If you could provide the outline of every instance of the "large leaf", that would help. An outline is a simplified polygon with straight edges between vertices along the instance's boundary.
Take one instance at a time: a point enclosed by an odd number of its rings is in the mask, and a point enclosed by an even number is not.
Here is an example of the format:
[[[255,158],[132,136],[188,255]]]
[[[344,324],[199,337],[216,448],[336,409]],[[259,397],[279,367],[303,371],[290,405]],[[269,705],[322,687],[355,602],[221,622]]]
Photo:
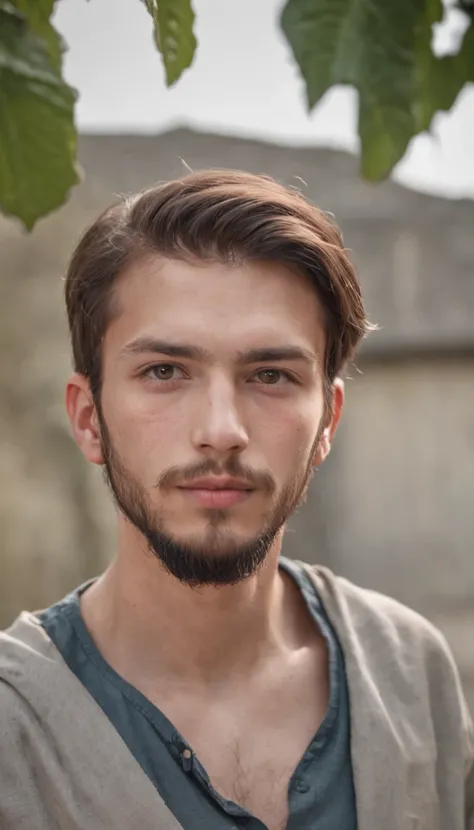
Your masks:
[[[431,47],[431,25],[442,20],[443,14],[442,0],[429,0],[427,10],[427,26],[422,30],[417,46],[418,87],[414,103],[414,110],[417,132],[429,129],[433,117],[438,110],[448,111],[453,105],[459,93],[466,82],[474,82],[474,25],[471,23],[465,34],[458,54],[438,57],[433,54]]]
[[[193,30],[194,21],[195,17],[190,0],[144,0],[146,6],[154,21],[155,41],[162,55],[164,64],[167,84],[171,86],[179,79],[183,71],[191,65],[196,50],[196,40]]]
[[[31,29],[27,20],[5,2],[0,3],[0,205],[5,213],[19,217],[29,230],[33,227],[37,219],[63,204],[70,188],[79,181],[75,162],[76,136],[74,125],[74,111],[75,93],[62,79],[57,65],[50,53],[50,47]]]
[[[309,108],[313,108],[333,84],[347,84],[355,87],[359,94],[359,132],[361,140],[362,170],[367,179],[378,180],[384,178],[402,157],[410,140],[415,133],[428,127],[435,112],[441,108],[449,108],[467,77],[474,53],[469,33],[466,37],[462,55],[451,58],[437,59],[431,52],[431,25],[442,16],[441,0],[289,0],[282,14],[281,23],[305,81]]]
[[[44,41],[48,49],[51,59],[56,67],[60,69],[62,55],[65,50],[65,45],[63,40],[59,34],[52,25],[50,21],[54,10],[55,0],[13,0],[13,4],[23,15],[27,19],[30,29]]]

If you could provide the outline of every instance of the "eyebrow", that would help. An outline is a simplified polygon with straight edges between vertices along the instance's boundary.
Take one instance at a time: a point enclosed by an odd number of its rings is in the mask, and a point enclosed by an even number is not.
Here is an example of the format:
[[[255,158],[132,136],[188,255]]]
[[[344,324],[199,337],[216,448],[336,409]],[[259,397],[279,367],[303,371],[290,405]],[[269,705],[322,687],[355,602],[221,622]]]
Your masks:
[[[140,337],[126,345],[120,352],[120,357],[150,353],[204,362],[211,362],[213,357],[211,352],[198,346],[173,343],[156,339],[152,337]],[[310,350],[299,346],[286,345],[288,346],[261,348],[237,352],[237,361],[239,365],[243,366],[255,363],[292,361],[301,361],[313,365],[318,363],[318,356]]]

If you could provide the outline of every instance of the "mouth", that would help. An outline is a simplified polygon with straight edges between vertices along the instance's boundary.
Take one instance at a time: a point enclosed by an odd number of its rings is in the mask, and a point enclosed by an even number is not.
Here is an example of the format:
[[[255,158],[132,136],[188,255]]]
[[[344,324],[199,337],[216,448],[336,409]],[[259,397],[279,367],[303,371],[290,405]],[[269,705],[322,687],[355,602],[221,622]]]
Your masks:
[[[227,508],[243,502],[249,498],[255,490],[247,484],[239,481],[210,479],[202,479],[197,481],[192,482],[188,485],[179,487],[184,496],[192,500],[200,506],[211,508]]]

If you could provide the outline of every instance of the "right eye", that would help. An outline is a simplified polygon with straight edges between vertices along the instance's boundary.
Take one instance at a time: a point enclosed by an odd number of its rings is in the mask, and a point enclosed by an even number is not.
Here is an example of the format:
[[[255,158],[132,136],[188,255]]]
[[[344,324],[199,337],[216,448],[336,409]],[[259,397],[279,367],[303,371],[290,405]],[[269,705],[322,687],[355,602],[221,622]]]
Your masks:
[[[181,378],[175,376],[175,372],[181,372],[181,376],[183,373],[182,371],[177,365],[165,363],[159,363],[147,368],[144,375],[154,380],[163,382],[167,382],[180,379]]]

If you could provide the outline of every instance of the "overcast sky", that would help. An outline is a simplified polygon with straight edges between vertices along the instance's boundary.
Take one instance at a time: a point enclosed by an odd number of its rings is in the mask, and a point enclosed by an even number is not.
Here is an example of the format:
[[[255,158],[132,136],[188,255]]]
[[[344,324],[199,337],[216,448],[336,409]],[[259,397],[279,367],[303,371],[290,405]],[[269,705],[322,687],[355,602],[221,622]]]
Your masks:
[[[288,47],[278,28],[278,18],[284,0],[194,0],[199,46],[192,69],[171,89],[166,89],[160,60],[152,41],[151,21],[139,0],[62,0],[57,4],[56,23],[69,45],[65,68],[66,78],[81,92],[76,115],[79,129],[89,132],[161,132],[175,125],[187,125],[198,129],[262,138],[280,143],[333,146],[357,151],[356,122],[357,97],[352,90],[340,88],[330,92],[314,113],[309,116],[305,108],[302,85]],[[406,185],[441,195],[474,197],[474,89],[472,85],[461,94],[451,114],[437,116],[432,136],[423,135],[413,141],[407,156],[397,169],[394,178]],[[445,27],[437,33],[437,45],[443,50],[458,41],[463,22],[461,13],[452,12]]]

